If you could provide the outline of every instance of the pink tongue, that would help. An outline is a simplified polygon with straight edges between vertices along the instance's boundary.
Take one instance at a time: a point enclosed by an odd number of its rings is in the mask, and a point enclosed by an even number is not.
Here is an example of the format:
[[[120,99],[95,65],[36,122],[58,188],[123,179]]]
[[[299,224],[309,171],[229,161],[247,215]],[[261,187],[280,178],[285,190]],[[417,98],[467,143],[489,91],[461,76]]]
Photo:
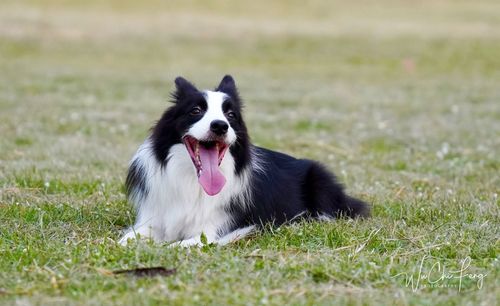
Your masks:
[[[207,194],[211,196],[218,194],[221,190],[225,184],[226,180],[219,168],[219,153],[215,145],[210,148],[206,148],[203,146],[199,146],[199,151],[202,167],[198,178],[199,182]]]

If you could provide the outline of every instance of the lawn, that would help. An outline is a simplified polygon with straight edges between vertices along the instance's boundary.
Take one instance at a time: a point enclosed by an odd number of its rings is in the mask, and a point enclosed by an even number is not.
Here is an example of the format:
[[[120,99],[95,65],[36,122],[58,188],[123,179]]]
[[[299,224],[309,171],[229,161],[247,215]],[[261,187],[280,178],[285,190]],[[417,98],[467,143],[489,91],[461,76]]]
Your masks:
[[[349,305],[495,305],[500,298],[500,208],[500,3],[496,1],[309,1],[253,1],[247,4],[219,1],[57,1],[5,1],[0,6],[0,305],[179,305],[183,304],[244,305],[268,304]],[[129,159],[169,102],[175,76],[183,75],[202,88],[212,88],[228,73],[234,76],[246,104],[246,119],[254,144],[321,161],[335,171],[350,193],[372,204],[373,217],[367,220],[339,220],[332,222],[302,222],[275,229],[269,228],[231,245],[184,249],[144,243],[120,247],[116,242],[124,228],[133,223],[134,213],[125,200],[123,184]],[[116,270],[158,266],[176,270],[171,276],[137,277],[111,274]]]

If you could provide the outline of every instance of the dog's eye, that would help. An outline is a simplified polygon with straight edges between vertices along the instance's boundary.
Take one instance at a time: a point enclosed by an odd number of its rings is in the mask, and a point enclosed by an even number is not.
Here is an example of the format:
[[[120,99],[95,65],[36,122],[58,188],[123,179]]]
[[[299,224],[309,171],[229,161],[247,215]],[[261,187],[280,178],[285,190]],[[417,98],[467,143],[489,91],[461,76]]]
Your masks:
[[[236,118],[236,114],[234,112],[230,111],[229,110],[226,114],[226,116],[230,119],[234,119]]]
[[[201,114],[202,110],[199,106],[195,106],[197,107],[192,108],[190,112],[191,115],[197,115]]]

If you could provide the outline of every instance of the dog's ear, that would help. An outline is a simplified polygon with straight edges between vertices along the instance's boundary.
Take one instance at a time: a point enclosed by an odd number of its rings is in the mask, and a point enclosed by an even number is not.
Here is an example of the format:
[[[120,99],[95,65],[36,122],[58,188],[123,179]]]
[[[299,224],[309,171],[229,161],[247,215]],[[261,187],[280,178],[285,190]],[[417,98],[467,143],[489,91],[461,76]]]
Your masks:
[[[216,91],[224,92],[225,93],[236,98],[238,95],[235,82],[231,75],[225,75],[216,89]]]
[[[182,77],[181,78],[180,76],[175,79],[176,91],[173,95],[177,99],[183,98],[187,95],[198,92],[198,89],[191,83]]]

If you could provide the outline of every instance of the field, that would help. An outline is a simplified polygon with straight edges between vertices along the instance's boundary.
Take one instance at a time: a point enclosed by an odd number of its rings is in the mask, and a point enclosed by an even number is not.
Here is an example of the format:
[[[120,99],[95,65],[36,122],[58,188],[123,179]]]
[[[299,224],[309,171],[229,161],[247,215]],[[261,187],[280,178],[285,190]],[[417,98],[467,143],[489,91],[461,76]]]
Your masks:
[[[318,305],[495,305],[500,298],[500,209],[500,3],[496,1],[309,1],[252,1],[247,4],[219,1],[62,1],[5,1],[0,6],[0,305],[179,305],[183,304],[220,305],[302,304]],[[128,161],[169,102],[175,76],[183,75],[202,88],[213,88],[225,74],[233,74],[246,104],[246,119],[254,144],[322,161],[337,174],[350,193],[372,204],[373,217],[367,220],[338,220],[334,222],[302,222],[275,229],[269,228],[229,246],[183,249],[143,243],[120,247],[116,242],[124,229],[134,221],[134,213],[125,200],[123,185]],[[157,266],[176,269],[174,275],[142,278],[111,274],[115,270]]]

